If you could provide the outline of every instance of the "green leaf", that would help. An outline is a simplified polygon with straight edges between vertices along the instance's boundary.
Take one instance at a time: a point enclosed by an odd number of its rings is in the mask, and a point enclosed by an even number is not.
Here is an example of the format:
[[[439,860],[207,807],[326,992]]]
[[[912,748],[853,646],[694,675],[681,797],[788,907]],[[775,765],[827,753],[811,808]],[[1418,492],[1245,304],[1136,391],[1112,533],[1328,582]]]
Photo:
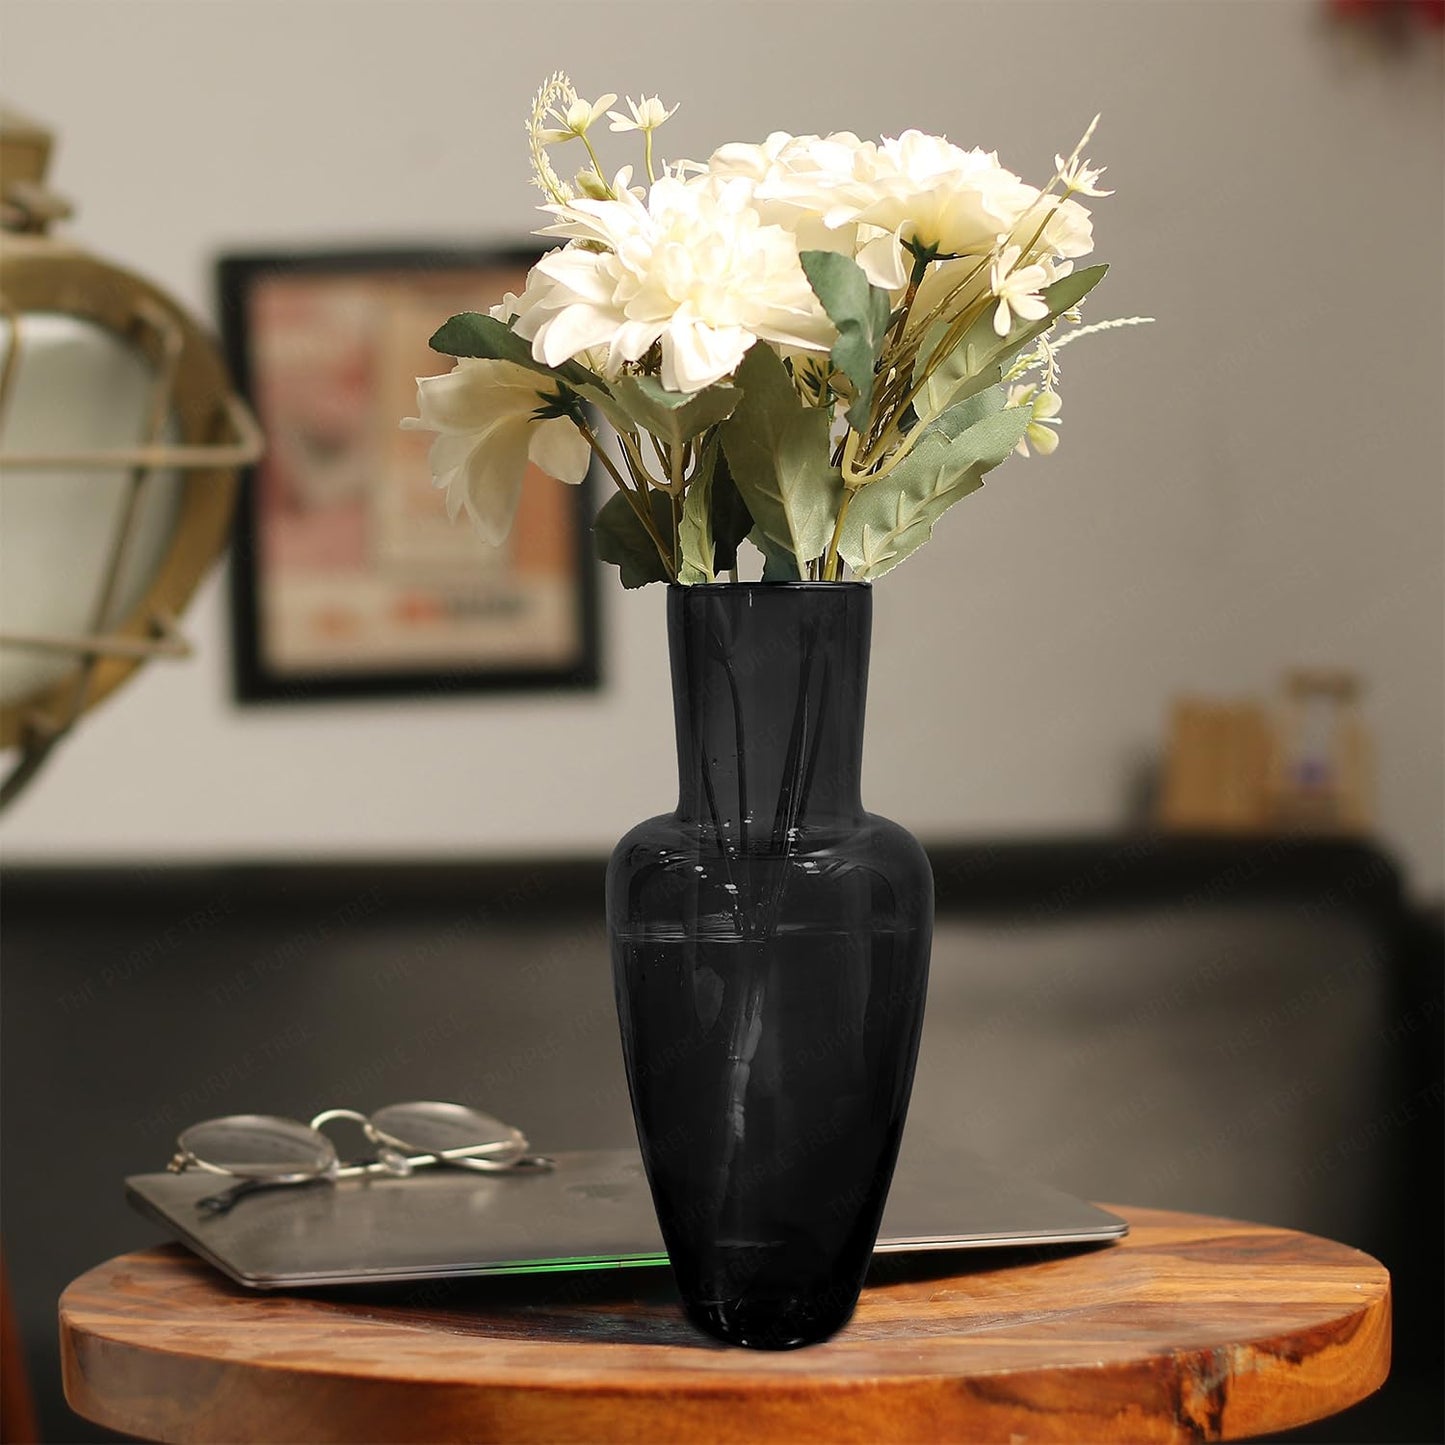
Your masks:
[[[1102,279],[1109,267],[1102,264],[1074,272],[1047,287],[1040,293],[1049,309],[1047,316],[1036,321],[1015,321],[1006,337],[999,337],[992,327],[996,306],[990,305],[934,370],[919,400],[927,396],[936,406],[928,406],[929,416],[999,383],[1005,366],[1026,346],[1051,326],[1062,313],[1077,305]],[[946,322],[935,323],[921,349],[914,377],[946,328]]]
[[[715,545],[713,527],[713,492],[716,480],[716,461],[718,445],[715,439],[705,449],[685,493],[678,531],[682,561],[677,580],[688,585],[715,581]]]
[[[763,554],[764,564],[760,580],[766,583],[783,583],[800,581],[802,576],[792,553],[778,546],[759,529],[755,527],[747,539]]]
[[[714,574],[721,573],[737,567],[738,547],[753,529],[754,522],[732,476],[725,454],[718,448],[711,488],[711,525],[714,542]]]
[[[596,408],[619,433],[633,433],[636,429],[636,424],[626,410],[622,408],[607,388],[599,381],[575,384],[575,389],[582,398]]]
[[[655,378],[624,376],[609,384],[574,360],[550,368],[533,357],[530,344],[501,321],[482,313],[462,313],[449,318],[430,339],[430,348],[448,356],[504,360],[562,381],[600,411],[618,432],[629,433],[644,430],[670,445],[680,445],[729,417],[742,396],[736,387],[720,383],[697,393],[668,392]]]
[[[686,491],[679,532],[683,563],[678,580],[688,584],[716,581],[719,575],[737,566],[738,547],[754,526],[737,488],[716,437],[708,445]]]
[[[597,555],[601,560],[619,566],[622,587],[632,589],[654,582],[670,580],[670,575],[655,544],[626,495],[618,491],[601,508],[593,525]],[[662,537],[670,536],[672,526],[671,501],[666,493],[652,491],[648,499],[654,524]]]
[[[505,360],[535,368],[540,365],[532,356],[530,343],[518,335],[502,321],[482,313],[466,312],[451,316],[430,338],[429,345],[432,350],[448,356]]]
[[[480,313],[467,312],[454,315],[432,335],[429,344],[434,351],[457,358],[477,358],[507,361],[551,377],[562,379],[575,388],[585,384],[601,384],[593,373],[575,361],[567,361],[556,367],[549,367],[533,357],[530,343],[497,318]]]
[[[611,384],[611,391],[617,405],[631,417],[635,425],[649,432],[660,441],[679,446],[730,416],[741,400],[741,393],[734,385],[716,384],[696,393],[669,392],[655,378],[648,376],[622,376]]]
[[[822,553],[829,539],[843,491],[841,473],[831,465],[828,409],[803,406],[781,359],[767,344],[758,342],[749,350],[735,377],[743,394],[740,404],[721,428],[722,443],[737,489],[762,534],[793,557],[800,576],[806,572],[807,563]]]
[[[891,314],[889,293],[870,284],[855,260],[843,254],[814,250],[800,253],[801,265],[817,298],[839,333],[830,355],[831,364],[851,381],[856,395],[846,414],[854,429],[862,431],[868,421],[876,368]]]
[[[942,436],[951,439],[960,435],[988,416],[996,414],[1005,409],[1006,393],[1002,385],[995,385],[949,406],[930,423]]]
[[[951,413],[929,427],[890,474],[855,491],[841,527],[839,551],[859,578],[872,579],[885,575],[930,539],[937,518],[949,507],[982,485],[983,475],[1005,459],[1021,439],[1033,415],[1029,407],[1020,407],[991,411],[954,436],[943,422]]]

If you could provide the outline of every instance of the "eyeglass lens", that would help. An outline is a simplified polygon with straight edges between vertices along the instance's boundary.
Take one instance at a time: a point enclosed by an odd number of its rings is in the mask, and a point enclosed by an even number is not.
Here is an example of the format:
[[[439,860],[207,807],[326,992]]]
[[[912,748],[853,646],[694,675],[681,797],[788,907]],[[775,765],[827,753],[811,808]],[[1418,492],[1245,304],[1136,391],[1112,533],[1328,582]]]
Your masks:
[[[465,1106],[435,1102],[417,1102],[385,1106],[371,1116],[372,1127],[383,1140],[410,1153],[446,1156],[482,1152],[495,1156],[520,1153],[526,1148],[526,1141],[518,1132],[495,1118]]]
[[[298,1121],[273,1116],[239,1115],[204,1122],[187,1128],[179,1137],[180,1148],[201,1163],[241,1178],[318,1177],[337,1164],[335,1149],[325,1137]]]

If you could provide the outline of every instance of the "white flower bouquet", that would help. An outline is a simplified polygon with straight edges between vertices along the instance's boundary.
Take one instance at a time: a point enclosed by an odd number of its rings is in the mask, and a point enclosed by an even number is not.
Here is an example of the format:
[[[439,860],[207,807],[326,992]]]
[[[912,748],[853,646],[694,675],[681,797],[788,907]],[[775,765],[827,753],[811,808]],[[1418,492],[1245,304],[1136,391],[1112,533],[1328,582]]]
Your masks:
[[[529,461],[562,482],[581,482],[595,455],[618,489],[597,514],[598,555],[619,567],[623,586],[737,580],[739,547],[747,540],[761,553],[763,581],[870,579],[886,574],[930,538],[936,519],[1014,452],[1050,454],[1057,446],[1059,351],[1078,336],[1145,317],[1080,326],[1079,307],[1107,267],[1073,268],[1093,247],[1091,212],[1076,198],[1107,196],[1083,151],[1094,126],[1041,189],[1025,182],[988,153],[915,131],[875,143],[844,132],[821,137],[773,133],[761,144],[725,144],[704,163],[655,161],[654,134],[673,112],[651,97],[613,111],[614,94],[589,105],[559,73],[538,92],[528,126],[533,174],[552,220],[539,234],[565,238],[530,271],[524,291],[484,313],[454,315],[430,339],[433,349],[457,360],[449,374],[418,379],[418,416],[402,423],[436,432],[429,461],[453,517],[463,510],[490,543],[507,537]],[[607,179],[590,135],[605,113],[612,131],[641,134],[647,185],[634,185],[630,167]],[[570,185],[556,174],[548,149],[579,141],[589,160]],[[598,437],[598,414],[617,431],[616,448]]]

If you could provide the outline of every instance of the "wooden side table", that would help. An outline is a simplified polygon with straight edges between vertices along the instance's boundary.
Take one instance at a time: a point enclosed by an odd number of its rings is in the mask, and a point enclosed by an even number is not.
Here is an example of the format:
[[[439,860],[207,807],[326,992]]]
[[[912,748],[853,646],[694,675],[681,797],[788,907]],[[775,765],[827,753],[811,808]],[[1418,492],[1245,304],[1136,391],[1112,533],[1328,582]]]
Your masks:
[[[1121,1209],[1133,1226],[1126,1241],[1084,1252],[1001,1258],[994,1254],[881,1256],[852,1323],[828,1344],[770,1355],[720,1346],[684,1322],[665,1270],[637,1270],[396,1287],[386,1294],[253,1295],[175,1246],[115,1258],[74,1281],[59,1302],[67,1397],[79,1413],[130,1436],[173,1442],[650,1442],[1191,1441],[1251,1437],[1321,1418],[1366,1397],[1386,1379],[1390,1350],[1389,1277],[1378,1261],[1339,1244],[1287,1230],[1157,1210]]]

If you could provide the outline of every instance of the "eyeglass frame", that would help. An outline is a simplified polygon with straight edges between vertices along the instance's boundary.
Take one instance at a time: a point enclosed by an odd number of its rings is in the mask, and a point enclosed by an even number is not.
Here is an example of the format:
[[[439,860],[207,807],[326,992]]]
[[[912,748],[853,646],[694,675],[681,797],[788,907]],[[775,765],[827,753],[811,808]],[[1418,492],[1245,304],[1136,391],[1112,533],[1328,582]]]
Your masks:
[[[307,1124],[281,1116],[253,1114],[226,1115],[189,1125],[177,1137],[176,1150],[166,1166],[168,1172],[179,1174],[193,1169],[223,1178],[278,1185],[360,1178],[381,1174],[407,1178],[415,1169],[440,1164],[488,1173],[509,1172],[520,1169],[553,1167],[549,1157],[528,1154],[529,1142],[521,1130],[495,1119],[506,1131],[506,1137],[481,1144],[410,1154],[405,1152],[416,1147],[377,1128],[371,1116],[349,1108],[329,1108],[315,1115]],[[186,1135],[206,1126],[220,1123],[297,1126],[315,1133],[330,1153],[330,1164],[316,1170],[275,1173],[244,1173],[203,1159],[184,1143]],[[374,1160],[343,1164],[332,1141],[321,1129],[325,1124],[342,1119],[358,1123],[379,1156]],[[466,1106],[442,1101],[411,1101],[430,1108],[481,1113]],[[385,1105],[373,1112],[377,1114],[403,1105]]]

